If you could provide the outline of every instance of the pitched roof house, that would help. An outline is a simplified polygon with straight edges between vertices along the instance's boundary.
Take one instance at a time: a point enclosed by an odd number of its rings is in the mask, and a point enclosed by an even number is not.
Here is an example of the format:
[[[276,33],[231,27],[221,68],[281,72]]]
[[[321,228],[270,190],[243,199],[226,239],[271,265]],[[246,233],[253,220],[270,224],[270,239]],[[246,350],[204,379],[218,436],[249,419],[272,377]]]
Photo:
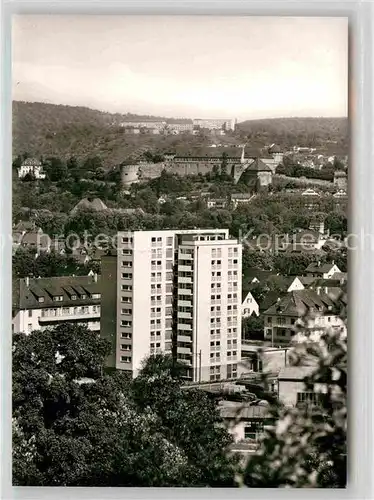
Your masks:
[[[331,278],[335,273],[339,273],[341,272],[337,265],[334,262],[322,264],[319,262],[310,264],[306,269],[305,272],[307,276],[316,277],[327,279]]]
[[[246,318],[251,316],[253,313],[257,316],[259,316],[259,305],[255,299],[250,291],[246,291],[246,293],[243,289],[242,300],[242,318]]]
[[[240,402],[223,401],[218,408],[221,416],[229,432],[232,436],[235,443],[245,444],[254,446],[253,451],[258,447],[258,442],[267,426],[274,425],[274,419],[271,413],[267,402],[260,402],[257,404],[251,404]]]
[[[293,280],[289,287],[287,291],[289,292],[297,290],[301,290],[305,288],[307,288],[317,279],[313,277],[296,276]]]
[[[265,336],[265,340],[271,340],[272,344],[280,345],[289,344],[293,341],[301,342],[306,339],[304,332],[294,332],[295,325],[299,318],[308,317],[308,325],[311,329],[311,340],[318,341],[321,335],[326,327],[345,329],[343,320],[339,316],[341,309],[345,304],[344,294],[340,293],[336,295],[328,294],[321,290],[304,289],[289,292],[282,296],[264,312]]]
[[[44,278],[22,278],[13,281],[12,321],[14,333],[21,332],[29,333],[36,330],[66,322],[77,323],[87,323],[89,329],[97,331],[100,327],[100,301],[101,297],[100,276],[71,276]]]

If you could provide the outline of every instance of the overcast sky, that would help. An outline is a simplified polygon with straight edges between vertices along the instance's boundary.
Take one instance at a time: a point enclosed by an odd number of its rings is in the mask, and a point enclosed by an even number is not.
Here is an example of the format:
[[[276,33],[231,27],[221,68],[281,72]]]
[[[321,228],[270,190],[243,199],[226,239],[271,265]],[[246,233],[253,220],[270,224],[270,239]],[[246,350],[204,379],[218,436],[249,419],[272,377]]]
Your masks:
[[[23,15],[13,18],[13,99],[85,106],[112,112],[127,112],[175,117],[227,118],[236,117],[240,120],[256,118],[290,116],[346,116],[348,95],[348,24],[345,18],[209,17],[113,16]]]

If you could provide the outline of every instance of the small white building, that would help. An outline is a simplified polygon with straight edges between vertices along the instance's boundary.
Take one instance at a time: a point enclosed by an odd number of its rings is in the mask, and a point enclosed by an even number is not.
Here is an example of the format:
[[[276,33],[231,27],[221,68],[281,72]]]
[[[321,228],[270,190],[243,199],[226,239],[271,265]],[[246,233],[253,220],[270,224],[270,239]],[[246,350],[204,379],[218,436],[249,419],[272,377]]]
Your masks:
[[[167,199],[167,198],[166,194],[165,196],[161,195],[158,199],[158,203],[161,204],[162,204],[166,203]]]
[[[255,299],[250,291],[245,295],[245,296],[242,303],[242,318],[246,318],[251,317],[253,313],[257,316],[259,316],[259,305]]]
[[[281,369],[278,375],[278,395],[279,401],[287,407],[294,407],[301,403],[314,404],[318,403],[318,395],[316,391],[307,390],[304,382],[305,378],[311,375],[315,368],[312,366],[286,366]]]
[[[225,208],[227,205],[227,200],[223,198],[221,199],[211,199],[207,200],[207,208]]]
[[[233,193],[231,196],[231,203],[234,209],[235,209],[240,205],[246,204],[250,203],[250,202],[254,196],[252,193]]]
[[[302,196],[307,196],[320,197],[321,195],[313,189],[311,188],[309,188],[302,192]]]
[[[333,194],[333,197],[336,198],[345,198],[343,199],[347,198],[347,192],[344,190],[342,189]]]
[[[43,167],[40,161],[35,159],[29,158],[30,159],[26,159],[18,170],[18,177],[21,179],[25,177],[29,174],[33,176],[36,179],[45,179],[46,175],[43,170]]]
[[[254,452],[258,443],[266,429],[274,424],[274,419],[270,411],[267,401],[259,401],[256,405],[240,402],[223,401],[219,406],[219,411],[221,416],[228,431],[232,436],[235,443],[245,443],[254,445]]]

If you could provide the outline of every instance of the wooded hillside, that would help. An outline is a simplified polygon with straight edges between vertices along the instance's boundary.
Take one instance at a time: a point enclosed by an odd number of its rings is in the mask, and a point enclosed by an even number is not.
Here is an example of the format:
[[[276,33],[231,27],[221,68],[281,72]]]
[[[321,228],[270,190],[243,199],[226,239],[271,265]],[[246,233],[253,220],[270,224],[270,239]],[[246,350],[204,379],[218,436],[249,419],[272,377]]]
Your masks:
[[[141,134],[137,135],[124,134],[124,129],[118,126],[121,121],[132,120],[173,120],[168,118],[126,114],[113,114],[87,108],[41,103],[15,102],[13,104],[13,156],[27,152],[30,156],[43,157],[53,156],[69,158],[73,155],[80,159],[89,156],[100,156],[107,168],[127,160],[135,161],[147,150],[159,153],[174,151],[180,154],[204,154],[210,154],[211,150],[204,149],[215,141],[224,144],[241,144],[244,140],[248,142],[248,150],[252,147],[257,149],[275,141],[282,147],[290,147],[295,144],[304,145],[318,145],[326,150],[347,155],[348,143],[348,124],[345,118],[289,118],[240,122],[237,133],[214,137],[208,133],[201,136],[182,135],[170,136]]]

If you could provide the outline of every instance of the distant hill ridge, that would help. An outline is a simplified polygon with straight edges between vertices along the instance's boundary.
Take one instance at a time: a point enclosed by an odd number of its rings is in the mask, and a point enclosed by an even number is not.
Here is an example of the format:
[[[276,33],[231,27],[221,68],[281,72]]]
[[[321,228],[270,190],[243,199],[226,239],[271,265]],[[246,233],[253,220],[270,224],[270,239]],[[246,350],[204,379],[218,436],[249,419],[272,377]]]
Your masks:
[[[278,134],[285,132],[296,132],[301,129],[308,133],[318,133],[316,134],[326,133],[327,135],[336,134],[348,135],[348,117],[284,117],[282,118],[275,118],[248,120],[238,123],[240,130],[251,132],[252,131],[258,132],[262,130],[269,133],[273,132]]]
[[[99,155],[108,167],[118,164],[125,160],[137,158],[147,150],[164,152],[169,151],[197,154],[212,143],[212,138],[194,136],[187,141],[180,136],[138,136],[126,135],[117,127],[110,126],[125,121],[143,121],[152,120],[173,122],[178,121],[188,122],[189,119],[172,118],[146,115],[111,113],[80,106],[57,105],[48,103],[13,101],[13,155],[27,152],[32,156],[85,157]],[[323,137],[348,149],[348,120],[344,118],[274,118],[276,119],[248,120],[238,124],[238,137],[221,137],[218,142],[233,144],[242,142],[244,138],[250,140],[249,147],[254,149],[270,143],[291,144],[303,145],[304,136]]]
[[[44,115],[46,119],[50,119],[53,123],[57,118],[60,124],[81,122],[85,124],[106,125],[116,122],[133,120],[144,121],[148,121],[157,120],[166,122],[167,118],[158,116],[148,115],[141,115],[130,113],[112,113],[98,110],[82,106],[75,106],[37,102],[13,101],[13,117],[15,118],[21,114],[24,119],[25,115],[36,116]],[[54,117],[48,115],[53,113]]]

